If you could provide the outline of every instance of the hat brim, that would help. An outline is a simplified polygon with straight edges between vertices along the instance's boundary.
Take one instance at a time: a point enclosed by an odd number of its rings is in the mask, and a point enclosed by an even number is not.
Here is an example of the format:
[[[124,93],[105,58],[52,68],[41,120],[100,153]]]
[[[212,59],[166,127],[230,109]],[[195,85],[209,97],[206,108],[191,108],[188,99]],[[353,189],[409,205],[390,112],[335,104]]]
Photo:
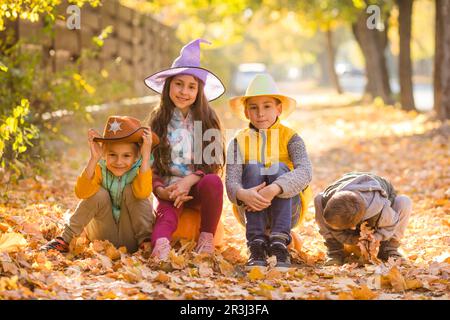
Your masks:
[[[204,93],[209,102],[217,99],[225,93],[225,87],[221,81],[218,77],[208,70],[200,67],[175,67],[158,72],[144,79],[144,84],[154,91],[161,94],[163,90],[165,81],[169,77],[181,74],[193,75],[194,76],[199,77],[199,72],[206,72],[206,77],[204,83]]]
[[[286,119],[295,109],[297,105],[296,100],[290,97],[282,95],[274,94],[261,94],[259,95],[241,96],[233,97],[229,99],[229,105],[232,112],[242,120],[248,120],[245,114],[245,100],[252,97],[267,96],[273,97],[279,99],[282,104],[282,111],[279,117],[281,119]]]
[[[133,143],[138,142],[138,143],[142,142],[143,138],[142,138],[144,130],[148,128],[144,127],[140,127],[138,129],[126,136],[118,138],[111,138],[95,137],[93,140],[96,142],[121,142],[128,143],[126,142]],[[158,136],[153,132],[152,133],[152,148],[159,144],[160,140]]]

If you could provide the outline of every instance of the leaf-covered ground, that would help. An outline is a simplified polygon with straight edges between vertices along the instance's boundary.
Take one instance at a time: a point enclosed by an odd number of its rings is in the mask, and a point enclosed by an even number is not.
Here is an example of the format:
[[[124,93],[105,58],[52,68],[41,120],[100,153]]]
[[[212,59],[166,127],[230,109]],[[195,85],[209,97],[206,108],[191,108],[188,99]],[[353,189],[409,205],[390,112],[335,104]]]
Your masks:
[[[243,228],[237,224],[226,196],[223,217],[225,229],[225,245],[212,257],[195,255],[191,251],[194,244],[183,242],[172,253],[170,262],[160,266],[148,258],[148,253],[140,252],[130,255],[106,242],[97,241],[87,244],[82,237],[71,243],[71,253],[64,255],[55,252],[45,253],[36,250],[62,230],[64,219],[70,216],[77,203],[73,190],[75,180],[86,160],[87,148],[82,144],[67,149],[60,161],[49,163],[53,172],[47,177],[35,176],[22,180],[17,184],[8,183],[8,176],[2,176],[0,195],[0,299],[449,299],[450,283],[450,170],[449,125],[434,120],[427,115],[408,113],[390,107],[350,103],[346,97],[327,96],[319,105],[308,104],[291,116],[287,122],[298,131],[305,141],[314,169],[312,186],[315,194],[343,173],[353,170],[371,171],[389,178],[400,193],[408,194],[413,199],[414,209],[401,249],[409,263],[401,265],[393,263],[360,265],[355,254],[349,258],[352,263],[339,267],[324,267],[325,249],[314,220],[314,210],[312,205],[303,224],[296,231],[301,242],[301,249],[290,251],[296,266],[286,273],[280,273],[274,270],[264,273],[253,271],[247,274],[243,268],[247,258]],[[225,125],[230,128],[233,122],[227,113],[223,111]],[[84,133],[77,139],[83,142]]]

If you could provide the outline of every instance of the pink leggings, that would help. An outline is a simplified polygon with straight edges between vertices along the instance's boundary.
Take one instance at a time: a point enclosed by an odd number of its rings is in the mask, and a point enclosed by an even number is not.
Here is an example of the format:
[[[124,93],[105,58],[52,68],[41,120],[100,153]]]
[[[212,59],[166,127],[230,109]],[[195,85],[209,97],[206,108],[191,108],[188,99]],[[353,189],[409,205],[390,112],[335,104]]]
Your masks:
[[[201,221],[200,232],[204,232],[215,233],[222,212],[223,200],[223,185],[219,176],[215,174],[207,174],[196,184],[192,187],[189,194],[193,199],[184,203],[180,208],[175,208],[172,201],[168,201],[157,198],[158,202],[156,208],[156,221],[153,230],[151,242],[154,247],[157,239],[164,237],[170,240],[178,225],[178,217],[181,213],[184,206],[191,208],[200,209],[201,217]]]

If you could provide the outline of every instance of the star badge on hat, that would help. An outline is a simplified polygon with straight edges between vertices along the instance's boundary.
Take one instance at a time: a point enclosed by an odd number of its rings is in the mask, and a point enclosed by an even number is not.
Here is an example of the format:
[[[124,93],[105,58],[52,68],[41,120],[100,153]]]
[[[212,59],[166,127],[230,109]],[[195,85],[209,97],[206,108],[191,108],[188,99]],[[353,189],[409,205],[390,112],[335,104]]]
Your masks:
[[[114,135],[118,132],[116,131],[119,131],[123,129],[119,126],[122,124],[115,119],[114,122],[110,123],[110,127],[109,131],[111,131],[115,134]]]

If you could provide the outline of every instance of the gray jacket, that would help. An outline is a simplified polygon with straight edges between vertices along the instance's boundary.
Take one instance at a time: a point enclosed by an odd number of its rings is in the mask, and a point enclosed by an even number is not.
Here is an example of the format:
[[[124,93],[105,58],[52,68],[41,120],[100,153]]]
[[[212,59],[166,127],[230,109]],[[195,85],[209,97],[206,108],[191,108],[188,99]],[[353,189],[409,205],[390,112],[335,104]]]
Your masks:
[[[391,208],[392,203],[388,198],[387,190],[385,190],[373,175],[362,173],[336,187],[336,192],[341,191],[353,191],[357,193],[364,199],[366,212],[360,223],[367,221],[369,225],[375,229],[374,237],[381,241],[390,239],[393,235],[396,226],[399,220],[399,214]],[[323,208],[327,205],[324,202],[324,193],[321,193],[315,197],[314,202],[316,214],[316,220],[320,228],[320,232],[325,239],[334,238],[342,243],[352,244],[356,245],[359,239],[359,230],[351,230],[335,231],[330,229],[323,220]]]

